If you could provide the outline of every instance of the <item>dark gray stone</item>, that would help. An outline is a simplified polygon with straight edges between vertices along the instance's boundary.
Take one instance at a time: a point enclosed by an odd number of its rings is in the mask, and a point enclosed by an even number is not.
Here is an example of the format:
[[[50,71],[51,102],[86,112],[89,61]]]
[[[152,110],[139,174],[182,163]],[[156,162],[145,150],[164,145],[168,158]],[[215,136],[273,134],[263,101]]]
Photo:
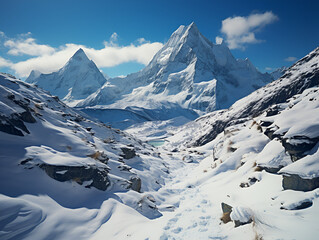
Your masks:
[[[229,205],[223,202],[222,201],[221,205],[223,213],[231,213],[232,209],[232,206]]]
[[[119,155],[125,159],[130,159],[136,156],[136,153],[134,148],[128,147],[123,147],[122,149],[121,147],[121,152],[122,150],[123,154]]]
[[[298,205],[295,207],[291,209],[288,209],[284,207],[279,208],[281,209],[286,210],[300,210],[308,208],[312,206],[313,204],[314,203],[310,200],[305,200],[307,201],[302,202]]]
[[[285,190],[289,189],[299,191],[311,191],[319,187],[319,177],[314,178],[310,179],[306,179],[302,178],[298,175],[294,174],[285,174],[283,175],[282,186],[284,190]]]
[[[135,191],[140,192],[142,183],[141,179],[137,176],[134,175],[129,178],[131,179],[129,179],[132,184],[131,187],[131,189]]]
[[[47,175],[56,180],[62,182],[73,180],[74,181],[81,185],[86,181],[93,181],[90,185],[84,187],[94,187],[100,190],[105,191],[110,184],[110,181],[108,177],[108,169],[100,169],[94,166],[87,167],[83,166],[59,166],[43,164],[39,166],[47,173]],[[67,171],[61,175],[60,171]]]
[[[306,136],[295,136],[293,137],[288,139],[286,138],[282,139],[282,144],[286,151],[290,154],[291,158],[292,161],[296,161],[305,156],[306,154],[304,153],[312,149],[319,141],[319,137],[315,138],[310,138]],[[291,144],[292,141],[297,139],[298,143]]]

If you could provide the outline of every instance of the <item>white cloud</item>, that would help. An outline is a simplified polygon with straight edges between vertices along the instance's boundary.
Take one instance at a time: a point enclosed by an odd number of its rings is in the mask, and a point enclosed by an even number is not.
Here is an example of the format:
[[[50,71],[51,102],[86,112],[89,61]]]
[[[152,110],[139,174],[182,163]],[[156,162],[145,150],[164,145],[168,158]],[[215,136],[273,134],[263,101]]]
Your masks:
[[[13,40],[11,39],[4,42],[4,46],[10,49],[7,54],[18,56],[16,55],[22,55],[39,56],[48,54],[52,54],[55,50],[54,48],[47,45],[45,45],[37,44],[34,38],[29,37],[25,39],[15,39]],[[31,34],[27,34],[27,36],[29,35]]]
[[[297,60],[297,58],[295,57],[288,57],[285,59],[284,60],[288,62],[293,62]]]
[[[262,41],[255,38],[255,33],[261,29],[265,26],[278,20],[278,17],[270,11],[262,14],[252,14],[246,17],[238,16],[234,17],[230,17],[222,21],[222,26],[221,31],[226,37],[226,41],[228,44],[229,48],[234,49],[239,48],[244,49],[246,44],[257,43]]]
[[[217,44],[221,44],[223,42],[223,38],[218,36],[215,38],[216,45]]]
[[[266,72],[267,71],[272,71],[276,69],[269,67],[265,67]]]
[[[12,62],[1,57],[0,58],[0,67],[8,67],[12,66]]]
[[[32,70],[37,70],[43,73],[49,73],[57,70],[62,67],[75,52],[80,48],[84,50],[88,57],[94,61],[99,68],[106,67],[111,67],[128,62],[136,62],[147,65],[152,58],[159,49],[162,48],[163,44],[159,42],[155,42],[151,43],[146,41],[141,42],[138,44],[132,44],[125,46],[119,46],[116,42],[118,38],[117,34],[113,33],[108,42],[104,42],[104,48],[100,49],[96,49],[81,45],[71,43],[63,45],[57,48],[54,48],[48,45],[37,45],[34,39],[28,41],[29,37],[23,40],[10,40],[13,42],[5,44],[9,49],[8,53],[25,54],[35,56],[26,60],[14,63],[8,62],[8,60],[2,59],[0,57],[0,66],[7,66],[14,70],[19,77],[27,77]],[[27,43],[27,45],[17,47],[17,46],[12,43]],[[43,48],[45,46],[48,48]]]

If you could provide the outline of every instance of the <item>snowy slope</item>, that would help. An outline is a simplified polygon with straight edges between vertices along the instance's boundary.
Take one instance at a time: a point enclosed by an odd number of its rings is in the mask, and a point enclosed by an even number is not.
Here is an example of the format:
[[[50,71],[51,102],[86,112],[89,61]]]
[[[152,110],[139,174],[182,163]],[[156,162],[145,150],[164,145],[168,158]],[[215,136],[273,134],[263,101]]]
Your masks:
[[[160,51],[154,56],[152,60],[144,69],[137,73],[131,74],[126,77],[110,79],[103,87],[83,101],[77,104],[78,107],[102,105],[107,105],[111,108],[142,107],[148,109],[158,109],[171,103],[178,104],[181,108],[188,109],[193,109],[201,113],[228,107],[237,100],[253,91],[271,81],[273,79],[267,74],[260,74],[248,59],[244,60],[235,60],[231,53],[225,44],[215,45],[203,36],[199,31],[194,22],[188,26],[180,26],[172,35],[168,41]]]
[[[36,71],[32,71],[29,76],[26,80],[26,82],[35,84],[44,89],[48,91],[53,95],[57,96],[64,101],[71,104],[72,101],[86,98],[88,96],[93,93],[101,87],[106,81],[105,77],[103,75],[96,66],[94,62],[88,58],[82,49],[79,49],[70,59],[59,71],[48,74],[42,74]]]
[[[9,75],[1,74],[0,137],[0,204],[1,208],[0,239],[215,239],[308,239],[317,240],[317,223],[319,211],[319,176],[318,169],[319,125],[318,48],[289,69],[285,76],[235,103],[229,110],[221,110],[207,115],[178,129],[172,127],[186,120],[182,118],[162,122],[141,124],[128,130],[143,140],[166,136],[164,146],[152,148],[130,135],[94,122],[79,112],[69,108],[57,99],[31,85],[22,82]],[[206,142],[200,142],[199,147],[189,147],[190,143],[196,142],[204,136]],[[140,192],[136,191],[139,187],[139,178],[142,184]],[[220,133],[210,133],[220,127]]]
[[[32,85],[23,82],[8,74],[0,74],[0,202],[1,210],[0,239],[60,239],[65,237],[69,239],[87,239],[112,213],[112,207],[130,209],[139,218],[144,215],[151,219],[161,215],[152,201],[148,200],[148,195],[142,192],[154,191],[160,188],[168,171],[157,151],[150,146],[121,131],[112,129],[100,123],[95,123],[83,114],[68,107],[56,98],[44,91]],[[88,223],[86,233],[80,228],[84,221]],[[114,195],[119,192],[124,193],[123,197]],[[101,205],[106,206],[99,212]]]
[[[198,125],[195,129],[186,125],[180,132],[176,138],[176,146],[179,142],[185,145],[185,141],[190,145],[202,145],[207,143],[214,139],[219,133],[223,131],[225,127],[239,123],[258,115],[274,104],[282,103],[296,94],[302,93],[305,89],[319,85],[319,70],[318,66],[319,62],[319,48],[316,49],[287,69],[284,75],[277,80],[255,91],[246,97],[239,100],[228,109],[213,112],[197,119],[195,125]],[[277,112],[276,108],[268,111]],[[183,143],[178,139],[184,139]]]

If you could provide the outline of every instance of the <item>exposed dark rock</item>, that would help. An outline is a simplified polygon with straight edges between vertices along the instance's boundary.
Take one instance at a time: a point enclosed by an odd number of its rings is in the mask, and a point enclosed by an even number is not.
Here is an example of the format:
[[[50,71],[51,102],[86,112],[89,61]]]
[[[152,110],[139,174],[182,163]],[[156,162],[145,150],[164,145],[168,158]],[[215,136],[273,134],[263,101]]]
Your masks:
[[[94,187],[100,190],[105,191],[110,184],[110,181],[108,177],[108,169],[100,169],[94,166],[84,167],[86,166],[59,166],[43,164],[39,166],[47,173],[47,175],[56,180],[62,182],[73,180],[74,181],[81,185],[86,181],[92,181],[92,183],[85,187]]]
[[[279,208],[281,209],[288,210],[300,210],[308,208],[312,206],[313,204],[314,203],[310,200],[306,200],[306,201],[300,203],[300,204],[293,208],[288,208],[290,209],[283,207]]]
[[[134,148],[130,147],[123,147],[122,149],[121,147],[121,152],[122,150],[123,154],[119,155],[125,159],[130,159],[136,156],[136,153]]]
[[[227,223],[231,221],[232,221],[230,217],[230,215],[232,211],[232,206],[229,205],[223,202],[222,201],[221,205],[223,213],[223,217],[222,215],[221,220],[224,222],[222,223]]]
[[[32,158],[28,158],[26,159],[21,161],[20,164],[23,165],[24,165],[30,161],[34,160]]]
[[[235,226],[236,227],[242,226],[243,225],[248,224],[252,222],[252,221],[251,217],[247,222],[242,222],[238,220],[234,220]]]
[[[242,182],[240,185],[240,187],[245,188],[249,187],[253,185],[260,180],[256,179],[258,178],[253,177],[252,178],[248,178],[248,182]]]
[[[29,110],[26,111],[20,114],[21,118],[24,122],[30,123],[34,123],[36,122],[35,118],[34,118]]]
[[[267,121],[260,121],[260,126],[263,127],[268,127],[273,124],[273,122]]]
[[[30,133],[24,124],[19,115],[14,113],[10,116],[9,117],[1,115],[0,116],[0,131],[10,134],[19,136],[23,136],[25,135],[21,132],[23,131],[29,134]]]
[[[276,139],[274,138],[278,138],[281,139],[281,135],[277,134],[274,134],[276,130],[277,132],[278,128],[277,126],[273,126],[273,127],[266,128],[264,131],[264,134],[271,140]]]
[[[266,110],[266,117],[277,115],[279,113],[280,109],[278,106],[279,105],[275,105],[270,108]]]
[[[258,165],[258,166],[262,172],[262,170],[264,170],[269,173],[276,174],[277,174],[280,169],[284,167],[284,166],[273,167],[263,166]]]
[[[295,174],[285,174],[283,175],[282,186],[284,190],[285,190],[289,189],[299,191],[311,191],[319,187],[319,177],[317,177],[310,179],[305,179]]]
[[[195,141],[194,145],[196,146],[200,146],[204,145],[209,142],[216,138],[218,134],[222,132],[225,128],[228,123],[228,121],[224,121],[218,120],[219,121],[215,121],[212,125],[212,130],[207,134],[201,137]]]
[[[291,158],[292,161],[296,161],[305,156],[305,152],[306,152],[312,149],[319,141],[319,137],[315,138],[311,138],[304,136],[295,136],[292,138],[285,138],[282,140],[282,144],[286,151],[290,154]]]
[[[123,171],[128,171],[128,172],[133,168],[127,165],[121,165],[117,167],[120,169],[118,170]]]
[[[140,192],[142,183],[141,179],[137,176],[133,175],[134,176],[131,176],[129,180],[131,181],[132,185],[131,184],[131,189],[135,191]]]

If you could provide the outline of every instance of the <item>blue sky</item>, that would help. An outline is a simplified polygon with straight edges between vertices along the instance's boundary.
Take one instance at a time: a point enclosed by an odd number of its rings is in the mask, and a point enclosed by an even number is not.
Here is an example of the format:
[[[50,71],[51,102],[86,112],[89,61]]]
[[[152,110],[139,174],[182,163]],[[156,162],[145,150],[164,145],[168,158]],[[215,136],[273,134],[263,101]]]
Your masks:
[[[194,21],[203,35],[214,42],[217,36],[224,38],[232,48],[232,52],[236,58],[249,58],[256,67],[263,72],[275,68],[292,64],[292,60],[301,58],[319,45],[319,32],[317,28],[319,21],[319,4],[316,0],[308,1],[288,1],[278,0],[240,1],[236,0],[210,1],[165,0],[157,1],[121,1],[79,0],[75,1],[61,0],[50,1],[44,0],[0,0],[0,71],[9,72],[23,78],[28,75],[30,69],[37,68],[43,72],[50,72],[62,66],[78,47],[84,47],[87,53],[105,73],[111,76],[124,75],[137,71],[146,65],[153,55],[180,25],[187,25]],[[238,43],[238,38],[245,39],[242,43],[231,45],[231,40],[234,40],[234,32],[242,27],[241,22],[246,25],[235,39]],[[253,16],[257,16],[261,20],[248,25]],[[225,19],[230,19],[230,27],[239,25],[235,29],[227,28]],[[269,19],[265,18],[268,12]]]

